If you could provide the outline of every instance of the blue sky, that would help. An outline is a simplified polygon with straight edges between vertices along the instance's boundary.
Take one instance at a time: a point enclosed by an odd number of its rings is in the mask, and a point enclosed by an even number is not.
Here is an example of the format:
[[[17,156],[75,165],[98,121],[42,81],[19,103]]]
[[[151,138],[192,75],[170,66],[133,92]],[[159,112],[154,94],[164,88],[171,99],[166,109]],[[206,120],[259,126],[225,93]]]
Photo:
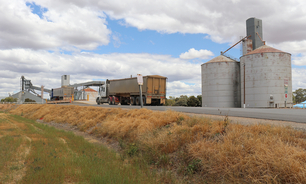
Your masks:
[[[264,39],[268,45],[292,54],[292,63],[293,89],[306,87],[306,29],[303,10],[306,4],[297,0],[280,2],[268,3],[264,1],[236,0],[217,1],[199,0],[181,1],[167,0],[145,1],[130,0],[122,1],[104,0],[103,2],[96,0],[85,1],[59,0],[46,1],[42,0],[36,0],[26,1],[22,0],[8,1],[0,0],[0,10],[2,14],[0,21],[4,26],[0,27],[0,78],[2,86],[0,88],[0,96],[5,96],[20,89],[19,80],[22,74],[36,85],[43,85],[47,88],[55,88],[60,86],[60,76],[66,74],[71,75],[71,83],[83,82],[91,80],[124,78],[139,73],[146,75],[156,74],[168,77],[167,94],[172,96],[201,94],[201,64],[219,55],[246,34],[245,21],[252,16],[263,20]],[[236,58],[241,57],[240,44],[226,53]],[[254,9],[261,6],[261,10]],[[269,11],[276,8],[278,11]]]
[[[191,48],[198,50],[203,49],[209,50],[213,52],[215,56],[220,55],[220,51],[225,51],[231,46],[230,43],[226,43],[222,44],[216,43],[206,37],[210,35],[204,34],[176,33],[169,34],[155,31],[151,30],[140,30],[134,27],[124,25],[124,19],[115,20],[106,15],[107,26],[112,32],[111,36],[111,41],[108,45],[100,46],[94,50],[81,50],[87,52],[91,52],[99,54],[124,53],[146,53],[164,55],[170,55],[177,58],[183,53],[187,51]],[[49,10],[36,4],[27,2],[26,4],[32,9],[32,13],[37,14],[43,20],[43,14]],[[238,58],[240,57],[240,45],[239,45],[227,52],[232,56]],[[202,61],[203,60],[193,60],[191,61],[204,62],[210,59]],[[72,52],[63,52],[67,54]]]

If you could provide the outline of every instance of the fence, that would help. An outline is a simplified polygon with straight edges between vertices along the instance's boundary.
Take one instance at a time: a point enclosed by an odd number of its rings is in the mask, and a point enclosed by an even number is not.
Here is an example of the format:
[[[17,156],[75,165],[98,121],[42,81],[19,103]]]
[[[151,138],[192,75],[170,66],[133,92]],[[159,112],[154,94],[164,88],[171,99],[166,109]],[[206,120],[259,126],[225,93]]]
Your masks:
[[[21,103],[24,104],[42,104],[42,102],[23,102],[25,103]],[[16,102],[0,102],[0,104],[19,104]]]

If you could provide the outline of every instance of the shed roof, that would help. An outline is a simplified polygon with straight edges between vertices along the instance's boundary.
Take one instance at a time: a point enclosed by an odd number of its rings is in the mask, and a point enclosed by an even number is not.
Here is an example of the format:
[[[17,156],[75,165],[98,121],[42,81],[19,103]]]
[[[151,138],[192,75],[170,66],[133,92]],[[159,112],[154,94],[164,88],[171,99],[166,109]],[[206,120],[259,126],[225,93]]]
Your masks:
[[[86,92],[97,92],[97,91],[91,88],[87,88],[83,90]]]

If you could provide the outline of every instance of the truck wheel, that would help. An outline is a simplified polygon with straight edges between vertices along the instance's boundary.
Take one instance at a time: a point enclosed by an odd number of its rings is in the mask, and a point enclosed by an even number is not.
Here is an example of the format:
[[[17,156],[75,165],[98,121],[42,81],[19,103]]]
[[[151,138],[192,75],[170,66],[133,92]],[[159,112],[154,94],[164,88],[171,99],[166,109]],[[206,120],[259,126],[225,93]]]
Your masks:
[[[112,105],[112,98],[109,98],[108,100],[108,104],[111,105]]]
[[[113,99],[112,103],[114,104],[112,105],[119,105],[117,104],[116,103],[116,98],[118,98],[114,96]]]
[[[142,97],[143,105],[144,107],[146,104],[146,100],[145,96]]]
[[[140,105],[140,97],[136,97],[136,104],[137,106]]]
[[[112,99],[111,105],[115,105],[115,96],[113,96]]]
[[[136,102],[135,97],[130,97],[130,103],[131,105],[135,105],[136,103],[135,104],[135,100]]]

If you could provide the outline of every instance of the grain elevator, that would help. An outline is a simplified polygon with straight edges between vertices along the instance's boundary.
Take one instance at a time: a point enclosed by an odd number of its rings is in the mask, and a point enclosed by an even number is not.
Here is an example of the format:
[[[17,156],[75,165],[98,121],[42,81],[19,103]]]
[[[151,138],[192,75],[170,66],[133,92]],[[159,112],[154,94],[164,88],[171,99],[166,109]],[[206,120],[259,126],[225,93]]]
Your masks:
[[[291,61],[291,54],[271,47],[266,45],[263,39],[262,23],[261,19],[251,18],[246,21],[246,29],[247,36],[239,41],[234,46],[241,42],[242,42],[242,55],[239,62],[226,56],[225,52],[221,52],[221,55],[201,65],[202,85],[202,107],[232,107],[255,108],[269,108],[288,107],[292,102],[292,84]]]

